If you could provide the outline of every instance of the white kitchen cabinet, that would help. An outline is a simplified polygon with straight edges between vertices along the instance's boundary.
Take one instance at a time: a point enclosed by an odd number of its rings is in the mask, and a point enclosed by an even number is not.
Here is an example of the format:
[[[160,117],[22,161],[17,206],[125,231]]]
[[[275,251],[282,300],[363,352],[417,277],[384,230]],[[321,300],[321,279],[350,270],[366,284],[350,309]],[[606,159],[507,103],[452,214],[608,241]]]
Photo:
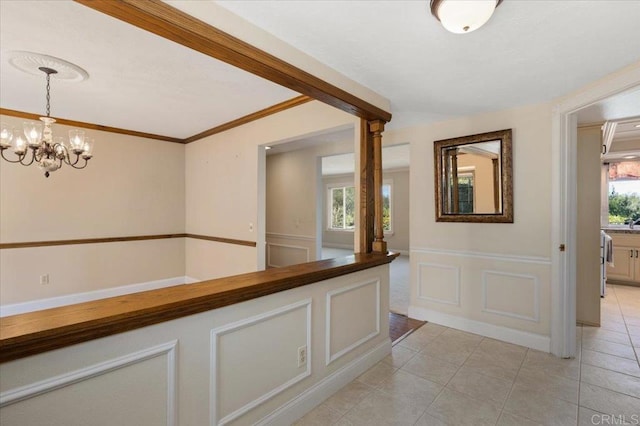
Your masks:
[[[615,281],[640,284],[640,234],[623,234],[609,233],[613,240],[613,256],[614,266],[607,265],[607,282],[617,282]]]

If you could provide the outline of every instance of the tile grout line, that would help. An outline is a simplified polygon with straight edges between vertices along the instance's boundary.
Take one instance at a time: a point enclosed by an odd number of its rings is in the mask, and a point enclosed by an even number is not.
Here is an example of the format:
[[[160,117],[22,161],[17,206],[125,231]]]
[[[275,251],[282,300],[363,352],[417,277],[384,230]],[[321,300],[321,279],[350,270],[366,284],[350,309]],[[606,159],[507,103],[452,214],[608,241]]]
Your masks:
[[[468,358],[477,349],[477,346],[474,350],[457,369],[456,371],[447,382],[448,383],[444,384],[441,390],[436,396],[431,403],[430,403],[422,414],[414,424],[415,426],[420,419],[425,414],[426,414],[430,407],[431,407],[444,391],[449,383],[462,367]],[[421,350],[416,353],[416,355],[420,355],[421,354]],[[450,424],[446,421],[442,420],[438,418],[438,420],[440,420],[444,422],[445,423]],[[478,345],[484,340],[484,336],[480,341]],[[444,332],[443,330],[443,332],[439,334],[436,338],[443,334]],[[404,371],[410,374],[414,374],[407,371]],[[440,359],[436,357],[435,357],[433,358]],[[415,375],[419,378],[420,376]],[[448,328],[446,329],[450,329],[452,328]],[[428,344],[424,346],[428,346]],[[424,379],[427,380],[429,379]]]
[[[583,326],[581,325],[579,326],[580,334],[580,359],[579,366],[578,385],[577,406],[576,421],[576,425],[579,425],[580,419],[580,400],[582,381],[582,374],[583,352],[582,354],[583,348],[583,337],[584,339]]]
[[[507,402],[511,396],[514,387],[523,365],[526,360],[530,350],[532,350],[530,348],[526,348],[526,350],[523,358],[519,366],[508,393],[502,405],[500,414],[498,418],[498,422],[504,411],[505,413],[504,406],[505,408]],[[532,419],[527,419],[533,422],[537,422]],[[521,416],[525,418],[527,417]],[[509,413],[511,412],[506,411]]]
[[[627,320],[624,313],[621,308],[619,299],[617,295],[617,293],[614,288],[614,292],[616,295],[616,301],[624,322],[627,333],[631,347],[635,355],[636,359],[636,361],[640,368],[640,358],[638,352],[638,351],[634,345],[633,339],[631,338],[631,334],[629,329],[629,325],[627,324]]]

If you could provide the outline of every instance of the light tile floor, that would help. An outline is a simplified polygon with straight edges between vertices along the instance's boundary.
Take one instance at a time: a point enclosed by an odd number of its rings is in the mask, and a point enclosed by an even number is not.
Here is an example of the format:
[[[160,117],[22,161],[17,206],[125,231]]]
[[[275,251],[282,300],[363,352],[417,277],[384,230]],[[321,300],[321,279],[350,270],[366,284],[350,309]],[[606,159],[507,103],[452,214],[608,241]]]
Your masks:
[[[607,296],[602,302],[602,328],[577,326],[578,357],[570,360],[560,359],[545,353],[429,323],[419,329],[395,346],[391,355],[373,367],[298,421],[296,425],[420,425],[518,425],[599,425],[640,424],[640,366],[638,362],[640,351],[640,287],[609,286]]]

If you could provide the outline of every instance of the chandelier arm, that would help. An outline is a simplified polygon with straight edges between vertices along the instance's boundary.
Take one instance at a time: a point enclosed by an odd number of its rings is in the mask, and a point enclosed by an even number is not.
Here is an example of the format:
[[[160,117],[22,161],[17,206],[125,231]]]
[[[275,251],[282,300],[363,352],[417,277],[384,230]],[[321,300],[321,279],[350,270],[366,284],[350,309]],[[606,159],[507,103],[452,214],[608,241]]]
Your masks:
[[[83,165],[81,166],[77,166],[77,161],[72,165],[71,166],[75,169],[83,169],[87,166],[88,162],[88,159],[84,159],[85,161]]]
[[[68,157],[69,161],[67,162],[66,163],[71,166],[75,168],[76,168],[75,165],[79,162],[80,158],[80,154],[75,154],[76,156],[75,161],[71,162],[70,154]]]
[[[5,151],[5,149],[4,149],[0,151],[0,154],[3,159],[11,163],[22,163],[27,154],[26,152],[22,155],[18,155],[18,159],[17,160],[13,160],[9,158],[6,157],[4,153]]]
[[[25,153],[22,157],[20,161],[20,164],[24,166],[29,166],[34,163],[34,162],[36,159],[35,151],[32,151],[31,159],[28,163],[24,163],[23,160],[28,156],[26,152]]]

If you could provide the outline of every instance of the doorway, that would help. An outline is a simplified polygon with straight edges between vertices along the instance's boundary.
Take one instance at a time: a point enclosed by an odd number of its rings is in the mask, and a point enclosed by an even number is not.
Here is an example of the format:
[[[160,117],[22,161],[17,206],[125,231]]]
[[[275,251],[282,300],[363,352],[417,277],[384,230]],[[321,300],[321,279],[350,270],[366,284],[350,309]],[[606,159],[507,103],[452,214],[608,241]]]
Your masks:
[[[552,173],[552,293],[551,352],[558,357],[573,357],[576,353],[576,279],[577,209],[577,111],[619,94],[640,89],[640,65],[628,68],[599,82],[580,92],[567,97],[554,106],[552,117],[552,155],[554,167]]]

